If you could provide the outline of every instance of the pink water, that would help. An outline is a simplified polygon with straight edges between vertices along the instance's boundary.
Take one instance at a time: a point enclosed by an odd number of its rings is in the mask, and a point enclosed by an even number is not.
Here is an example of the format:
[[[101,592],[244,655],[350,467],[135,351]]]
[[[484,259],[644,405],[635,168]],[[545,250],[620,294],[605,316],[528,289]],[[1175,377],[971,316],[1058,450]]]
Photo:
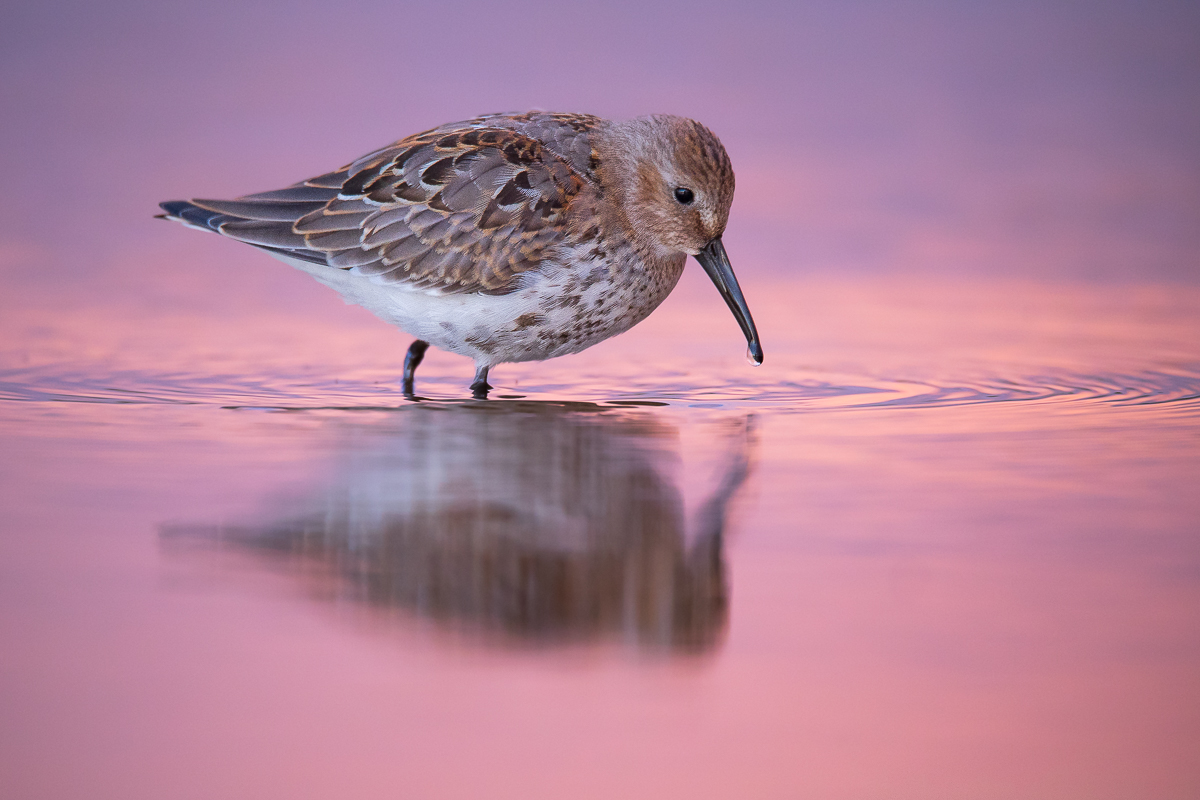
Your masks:
[[[954,798],[1193,798],[1200,795],[1200,195],[1199,14],[1171,3],[1029,4],[688,4],[576,6],[249,2],[190,7],[122,0],[107,4],[43,3],[12,10],[0,32],[0,281],[0,798],[30,798]],[[694,263],[664,307],[631,332],[569,359],[495,368],[491,401],[467,400],[471,364],[432,350],[418,374],[419,403],[403,400],[397,383],[408,338],[255,250],[150,219],[160,199],[262,191],[326,170],[402,134],[485,111],[537,106],[623,117],[658,110],[695,116],[719,132],[734,161],[739,183],[726,243],[762,336],[767,363],[748,367],[738,326]]]
[[[422,369],[419,404],[397,395],[403,337],[329,299],[329,313],[306,324],[264,313],[232,319],[130,317],[94,308],[84,315],[6,314],[0,431],[4,521],[0,675],[4,774],[13,797],[181,797],[476,796],[1185,797],[1198,785],[1200,576],[1199,319],[1196,293],[1007,283],[901,286],[881,282],[751,281],[769,362],[757,371],[742,361],[736,328],[702,275],[694,275],[645,326],[576,358],[497,369],[494,401],[464,401],[470,364],[436,354]]]

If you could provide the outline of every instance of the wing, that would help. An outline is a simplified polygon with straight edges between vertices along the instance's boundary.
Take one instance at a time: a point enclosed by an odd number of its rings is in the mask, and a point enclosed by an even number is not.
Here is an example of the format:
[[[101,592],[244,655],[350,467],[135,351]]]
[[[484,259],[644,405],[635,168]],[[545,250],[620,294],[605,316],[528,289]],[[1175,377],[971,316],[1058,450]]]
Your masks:
[[[513,128],[489,125],[490,117],[411,136],[338,170],[280,190],[229,200],[174,201],[162,204],[168,216],[282,254],[356,272],[378,281],[443,292],[507,293],[515,289],[517,276],[536,267],[565,236],[568,211],[588,182],[566,160],[536,138]]]

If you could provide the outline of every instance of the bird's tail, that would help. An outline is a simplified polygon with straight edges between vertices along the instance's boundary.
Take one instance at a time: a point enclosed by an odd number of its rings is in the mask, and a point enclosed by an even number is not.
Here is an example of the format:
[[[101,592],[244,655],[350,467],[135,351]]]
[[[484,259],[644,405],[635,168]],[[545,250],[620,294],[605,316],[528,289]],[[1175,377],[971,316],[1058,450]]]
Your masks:
[[[327,264],[326,253],[310,247],[304,236],[294,231],[293,226],[306,215],[320,210],[337,197],[340,187],[347,177],[345,170],[314,178],[283,189],[244,196],[233,200],[213,200],[209,199],[175,200],[159,203],[164,213],[155,217],[176,221],[195,229],[213,232],[280,254],[319,264]]]

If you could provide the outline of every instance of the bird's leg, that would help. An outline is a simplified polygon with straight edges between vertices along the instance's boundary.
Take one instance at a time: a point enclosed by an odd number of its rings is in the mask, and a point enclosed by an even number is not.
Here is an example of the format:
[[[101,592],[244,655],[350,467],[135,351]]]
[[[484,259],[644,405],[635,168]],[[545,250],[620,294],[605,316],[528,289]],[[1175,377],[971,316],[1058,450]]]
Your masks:
[[[403,377],[403,394],[411,397],[414,393],[414,379],[415,371],[422,361],[429,344],[425,341],[417,339],[411,344],[407,352],[405,359]]]
[[[481,400],[487,399],[488,391],[493,388],[487,381],[489,366],[485,365],[477,365],[474,381],[470,386],[474,399]]]

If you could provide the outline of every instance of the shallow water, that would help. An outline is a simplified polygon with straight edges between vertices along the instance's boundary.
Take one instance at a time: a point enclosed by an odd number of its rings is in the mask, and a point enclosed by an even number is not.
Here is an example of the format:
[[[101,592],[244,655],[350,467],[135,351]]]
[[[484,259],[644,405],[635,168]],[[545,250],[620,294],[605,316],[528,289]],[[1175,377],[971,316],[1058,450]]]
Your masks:
[[[220,305],[190,311],[91,303],[51,308],[9,305],[0,321],[0,500],[5,517],[0,553],[1,768],[13,797],[530,797],[1189,797],[1200,784],[1200,537],[1200,297],[1195,290],[1012,282],[743,280],[766,345],[767,364],[749,368],[734,324],[702,276],[689,275],[675,296],[639,329],[574,358],[496,369],[492,401],[465,400],[470,364],[433,353],[418,375],[417,403],[396,391],[405,338],[333,300],[304,317]]]
[[[592,3],[345,3],[79,1],[12,4],[0,29],[0,732],[0,798],[699,798],[1192,800],[1200,795],[1200,112],[1200,5],[1183,3]],[[722,137],[738,176],[725,243],[761,332],[767,363],[749,368],[737,324],[694,263],[665,305],[634,330],[574,358],[494,369],[492,401],[466,400],[471,365],[431,350],[418,376],[419,403],[397,392],[407,338],[258,251],[152,219],[162,199],[231,196],[289,185],[415,131],[486,112],[540,107],[623,118],[667,111],[699,119]]]

